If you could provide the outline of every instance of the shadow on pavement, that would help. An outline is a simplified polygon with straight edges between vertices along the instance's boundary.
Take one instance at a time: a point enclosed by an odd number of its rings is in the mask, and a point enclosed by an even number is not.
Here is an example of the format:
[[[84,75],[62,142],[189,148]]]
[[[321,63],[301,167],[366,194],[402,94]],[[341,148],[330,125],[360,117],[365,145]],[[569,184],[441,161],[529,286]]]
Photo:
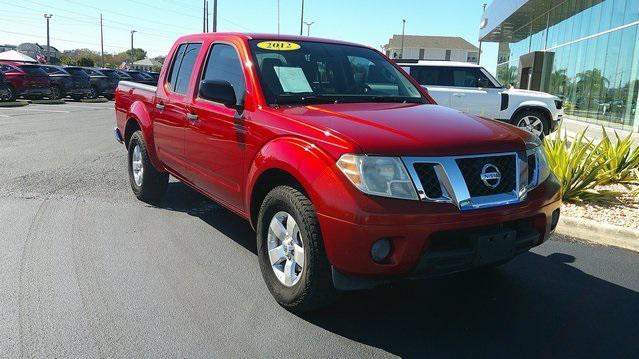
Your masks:
[[[343,337],[405,357],[428,356],[443,357],[639,357],[639,293],[587,274],[569,265],[576,260],[572,255],[557,253],[546,256],[528,252],[498,269],[484,270],[419,281],[406,282],[375,290],[347,293],[333,306],[319,312],[302,315],[302,319]],[[198,217],[251,252],[256,253],[254,232],[244,220],[180,183],[171,183],[167,197],[159,207],[191,214]]]

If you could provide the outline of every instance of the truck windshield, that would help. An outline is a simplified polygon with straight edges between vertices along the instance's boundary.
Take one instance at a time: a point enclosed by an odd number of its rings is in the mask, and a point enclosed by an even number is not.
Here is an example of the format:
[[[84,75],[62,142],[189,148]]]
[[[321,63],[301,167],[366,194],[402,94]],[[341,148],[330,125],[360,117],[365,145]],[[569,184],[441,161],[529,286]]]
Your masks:
[[[363,47],[319,42],[304,41],[250,40],[250,46],[265,97],[270,105],[318,103],[367,102],[428,103],[417,88],[383,56],[374,50]]]

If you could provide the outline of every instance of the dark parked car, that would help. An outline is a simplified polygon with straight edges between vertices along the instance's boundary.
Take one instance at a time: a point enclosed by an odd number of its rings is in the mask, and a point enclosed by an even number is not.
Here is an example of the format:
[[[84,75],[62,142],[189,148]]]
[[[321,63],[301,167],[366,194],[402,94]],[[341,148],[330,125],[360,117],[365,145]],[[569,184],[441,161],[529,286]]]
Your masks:
[[[121,81],[134,81],[133,78],[123,71],[114,69],[108,69],[104,68],[99,70],[102,73],[110,78],[113,82],[115,87],[117,87],[118,83]],[[104,95],[107,99],[111,100],[115,97],[112,95]]]
[[[55,99],[60,99],[68,95],[72,95],[75,90],[73,85],[73,81],[70,74],[65,69],[60,66],[46,65],[42,65],[42,69],[48,74],[51,84],[51,93],[48,98]]]
[[[0,69],[4,74],[6,79],[9,83],[10,98],[15,99],[16,97],[23,96],[27,98],[39,98],[50,95],[51,91],[50,86],[50,78],[40,65],[34,65],[2,61],[0,64]]]
[[[154,72],[146,72],[146,74],[152,77],[156,83],[159,81],[160,73]]]
[[[83,68],[79,67],[72,66],[70,67],[64,67],[64,70],[71,74],[71,78],[73,81],[73,91],[69,96],[75,100],[79,100],[85,97],[89,97],[91,94],[91,87],[90,76],[85,72]]]
[[[9,84],[3,72],[1,70],[0,73],[0,102],[4,102],[13,101],[16,99],[14,97],[15,93],[10,90]]]
[[[103,96],[108,99],[110,99],[113,97],[115,89],[117,86],[117,82],[112,80],[112,79],[101,71],[96,69],[84,67],[84,71],[90,76],[91,92],[88,98],[94,99],[99,96]]]
[[[155,86],[157,85],[157,81],[151,76],[144,72],[139,71],[135,70],[130,70],[125,72],[130,75],[132,78],[134,82],[150,85]]]

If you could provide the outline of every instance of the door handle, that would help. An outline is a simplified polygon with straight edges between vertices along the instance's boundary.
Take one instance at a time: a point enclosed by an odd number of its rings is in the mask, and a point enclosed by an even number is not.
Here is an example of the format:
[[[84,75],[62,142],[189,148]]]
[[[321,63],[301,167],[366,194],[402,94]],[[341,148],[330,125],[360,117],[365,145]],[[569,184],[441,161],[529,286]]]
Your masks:
[[[159,103],[155,105],[156,109],[161,110],[159,111],[163,111],[165,109],[165,105],[163,103]]]
[[[187,119],[193,122],[198,120],[198,115],[193,113],[187,113],[186,115]]]
[[[462,93],[461,93],[453,93],[453,96],[458,97],[462,97],[466,95]]]

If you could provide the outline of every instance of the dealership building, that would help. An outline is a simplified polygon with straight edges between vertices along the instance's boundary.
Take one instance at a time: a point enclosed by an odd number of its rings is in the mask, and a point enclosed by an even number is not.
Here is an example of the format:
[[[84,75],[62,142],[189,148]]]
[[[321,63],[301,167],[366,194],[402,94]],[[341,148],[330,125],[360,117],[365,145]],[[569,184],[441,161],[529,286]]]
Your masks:
[[[494,0],[485,10],[480,25],[480,42],[495,42],[499,44],[496,74],[501,82],[520,88],[544,91],[564,98],[565,113],[572,119],[639,132],[639,114],[637,110],[639,87],[639,0]]]

